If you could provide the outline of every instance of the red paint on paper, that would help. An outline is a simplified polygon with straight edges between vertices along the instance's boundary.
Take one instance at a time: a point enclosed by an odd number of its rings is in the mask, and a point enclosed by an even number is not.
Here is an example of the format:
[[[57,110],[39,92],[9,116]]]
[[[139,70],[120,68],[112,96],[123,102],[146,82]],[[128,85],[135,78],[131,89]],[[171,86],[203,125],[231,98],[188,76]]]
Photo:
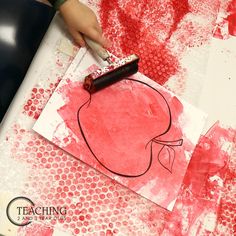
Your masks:
[[[216,38],[223,39],[227,39],[231,36],[236,36],[236,0],[229,0],[225,3],[224,4],[225,8],[223,7],[222,11],[221,9],[221,14],[223,14],[226,16],[222,18],[220,22],[219,21],[214,32],[214,37]]]
[[[229,172],[228,166],[231,156],[231,145],[235,136],[235,130],[222,128],[217,122],[208,132],[205,136],[202,136],[199,143],[196,148],[187,171],[183,182],[182,189],[179,195],[174,209],[167,219],[166,227],[164,232],[170,235],[204,235],[213,232],[218,235],[220,229],[222,229],[220,225],[222,218],[222,202],[225,202],[225,197],[222,197],[222,193],[225,192],[225,184],[227,176]],[[233,225],[231,225],[223,231],[226,233],[231,227],[231,233]],[[234,234],[225,234],[229,236]],[[231,181],[234,179],[230,176]]]
[[[229,5],[228,10],[229,14],[227,18],[228,24],[229,34],[232,36],[236,36],[236,0],[233,0]]]
[[[155,1],[141,1],[143,2],[132,1],[122,3],[116,0],[117,1],[101,1],[100,10],[101,22],[104,33],[113,43],[113,48],[110,50],[115,54],[120,57],[129,55],[131,53],[135,53],[141,58],[140,63],[140,72],[144,73],[145,75],[163,85],[170,77],[176,73],[179,67],[178,60],[165,45],[166,41],[165,41],[175,30],[178,24],[178,23],[186,12],[185,6],[183,11],[178,11],[182,8],[177,7],[173,14],[175,21],[172,26],[170,22],[165,25],[160,21],[158,21],[158,18],[163,18],[167,13],[168,9],[172,8],[171,4],[166,3],[159,3]],[[162,41],[158,39],[157,32],[165,35]],[[173,20],[171,16],[169,20]],[[162,4],[165,6],[159,6]]]
[[[77,82],[67,81],[66,85],[60,87],[57,92],[63,99],[65,103],[58,111],[63,120],[60,124],[56,124],[52,128],[53,135],[51,141],[73,155],[74,156],[112,178],[120,178],[121,183],[135,191],[153,201],[160,195],[160,188],[164,197],[160,197],[157,203],[167,208],[175,198],[179,189],[183,176],[188,164],[188,159],[187,155],[193,151],[194,146],[185,136],[182,132],[184,123],[180,124],[179,120],[183,112],[183,106],[179,99],[162,88],[156,85],[156,89],[145,83],[142,76],[126,79],[97,93],[93,94],[89,102],[90,96],[83,88],[81,82]]]
[[[229,26],[228,25],[229,29],[229,34],[233,36],[236,36],[236,13],[229,15],[227,18]]]
[[[178,25],[186,14],[188,14],[190,11],[188,0],[184,0],[180,1],[176,0],[171,0],[171,3],[174,10],[173,17],[173,25],[171,26],[169,38],[173,32],[174,33],[177,29]]]
[[[23,227],[19,227],[17,235],[22,236],[30,236],[34,235],[41,236],[52,236],[54,231],[52,227],[45,226],[41,224],[33,223],[32,223],[27,226]]]
[[[47,102],[57,86],[61,79],[62,78],[58,78],[58,80],[54,83],[50,83],[50,85],[48,89],[47,89],[37,86],[32,89],[30,97],[26,102],[23,107],[23,113],[36,120],[38,118]]]
[[[214,216],[213,211],[216,215],[214,234],[219,235],[232,235],[235,231],[235,222],[234,218],[236,206],[234,189],[236,172],[236,148],[230,156],[226,148],[222,149],[222,144],[227,142],[236,144],[235,130],[222,128],[217,124],[201,139],[193,156],[174,210],[172,214],[123,187],[75,159],[36,134],[26,130],[18,125],[14,126],[13,134],[9,137],[9,141],[15,140],[16,144],[12,149],[12,156],[27,162],[32,165],[32,170],[29,174],[30,178],[26,183],[25,190],[23,194],[40,200],[41,204],[45,205],[49,204],[53,206],[64,205],[70,210],[66,221],[59,224],[62,228],[75,234],[79,232],[89,232],[104,233],[103,225],[115,235],[122,233],[128,235],[134,232],[141,235],[144,231],[149,235],[161,235],[165,224],[167,235],[189,235],[189,231],[194,235],[209,234],[204,227],[205,223]],[[222,184],[217,178],[210,178],[216,174],[224,180]],[[83,218],[87,222],[84,226],[77,217]],[[54,226],[57,222],[53,220],[50,225]],[[219,200],[219,193],[224,197]],[[97,196],[103,194],[105,198]]]
[[[22,194],[31,198],[35,204],[43,206],[64,206],[68,209],[66,219],[59,221],[54,219],[48,223],[48,227],[42,226],[48,228],[58,224],[62,230],[69,231],[74,235],[82,233],[84,234],[92,232],[103,236],[105,232],[116,234],[121,233],[128,235],[133,232],[142,233],[144,228],[149,235],[156,235],[156,232],[161,233],[163,229],[166,211],[118,184],[117,182],[106,177],[102,174],[98,172],[72,157],[38,135],[29,131],[24,130],[18,125],[14,125],[14,135],[10,137],[21,142],[21,146],[17,145],[11,150],[14,157],[26,162],[32,166],[31,171],[28,173],[30,178],[26,181],[25,188]],[[25,236],[24,232],[45,232],[38,227],[36,230],[37,222],[33,222],[27,227],[22,227],[20,236]],[[155,214],[150,218],[149,212],[151,208]],[[40,226],[46,222],[42,220]],[[146,225],[150,220],[150,225]],[[44,235],[39,233],[39,236]]]
[[[167,129],[171,119],[176,120],[176,115],[182,113],[182,104],[178,102],[175,96],[171,102],[175,104],[175,112],[171,118],[168,109],[169,107],[163,97],[154,90],[146,86],[142,86],[140,83],[127,80],[121,87],[114,87],[114,89],[107,89],[102,93],[97,93],[92,96],[89,106],[84,106],[81,110],[79,117],[82,130],[94,154],[98,156],[98,160],[109,169],[115,172],[127,175],[136,176],[145,172],[150,162],[150,141],[155,137],[165,132]],[[168,146],[163,146],[166,148],[162,151],[163,159],[159,159],[165,167],[171,170],[170,165],[175,161],[167,159],[168,154],[165,149],[172,151]],[[172,141],[183,135],[177,128],[174,132],[170,130]],[[157,143],[154,142],[153,147],[154,153],[152,154],[156,156],[160,150]],[[162,138],[165,145],[165,138]],[[172,153],[169,154],[173,157]]]
[[[120,57],[123,57],[133,53],[137,54],[141,59],[139,65],[140,72],[162,85],[166,83],[173,75],[177,75],[182,81],[185,80],[185,75],[181,74],[185,68],[182,68],[181,61],[183,55],[189,47],[197,47],[203,44],[207,44],[212,35],[212,31],[215,24],[215,20],[217,13],[219,2],[218,0],[212,1],[206,1],[199,3],[199,1],[178,1],[174,0],[168,1],[157,1],[151,0],[139,1],[135,0],[131,1],[125,1],[121,0],[109,1],[102,0],[99,5],[100,9],[100,14],[101,24],[105,35],[112,43],[111,52]],[[202,19],[200,21],[195,18],[196,16]]]
[[[184,184],[188,186],[192,183],[194,187],[191,189],[192,193],[202,197],[211,196],[210,192],[212,189],[209,183],[204,183],[207,185],[198,184],[203,182],[208,178],[206,177],[212,176],[216,174],[220,174],[219,176],[223,178],[226,170],[226,166],[229,160],[230,156],[230,152],[225,152],[230,151],[229,149],[225,151],[223,148],[224,144],[227,142],[232,142],[235,134],[233,129],[226,129],[222,128],[216,123],[208,132],[205,136],[202,136],[199,144],[194,153],[192,161],[185,178]],[[194,185],[193,182],[197,180],[197,181]],[[198,168],[195,166],[198,165]],[[193,167],[195,170],[194,172]]]
[[[34,190],[41,201],[49,200],[54,204],[66,204],[71,211],[68,216],[67,221],[62,223],[64,229],[71,231],[76,235],[80,233],[99,232],[104,233],[107,227],[115,235],[118,233],[128,235],[134,232],[141,235],[144,232],[149,235],[160,235],[162,231],[162,226],[165,222],[163,211],[157,206],[142,198],[121,186],[115,182],[108,179],[94,170],[89,168],[38,136],[29,133],[27,138],[27,130],[22,136],[19,126],[15,131],[16,135],[19,139],[13,150],[14,155],[32,164],[32,172],[24,193],[31,197]],[[142,71],[146,73],[149,77],[153,78],[161,83],[168,79],[170,75],[175,74],[176,68],[180,67],[175,62],[176,56],[165,54],[169,50],[164,47],[163,50],[151,42],[152,37],[148,37],[149,41],[151,45],[143,60],[147,60],[142,65]],[[225,211],[222,217],[222,226],[230,227],[234,224],[228,214],[232,214],[234,210],[228,211],[235,205],[231,204],[228,208],[228,203],[233,201],[233,193],[229,191],[232,186],[233,181],[227,190],[229,195],[221,207]],[[81,214],[86,215],[88,219],[84,225],[75,217]],[[185,225],[177,224],[174,229],[178,232],[178,228],[182,226],[182,231],[192,223],[191,218]],[[109,26],[115,34],[119,34],[120,30],[118,25],[115,27],[116,31],[113,30],[114,22],[110,20]],[[76,204],[71,201],[72,196],[82,202]],[[123,45],[127,42],[127,48],[126,53],[130,54],[127,41],[124,36]],[[35,112],[27,110],[29,116],[34,117]],[[101,197],[98,202],[98,193],[104,193],[105,198]],[[136,47],[139,41],[138,39],[133,45],[131,44],[130,49]],[[109,206],[109,211],[105,212],[102,206]],[[140,41],[140,46],[145,45],[146,41]],[[187,190],[182,196],[186,195],[186,200],[189,195]],[[232,173],[226,183],[230,183],[230,179],[234,173]],[[190,200],[186,207],[191,209]],[[119,37],[112,35],[111,36],[115,40]],[[140,50],[144,55],[145,48]],[[113,52],[120,51],[116,47]],[[63,189],[66,185],[70,190]],[[107,28],[105,33],[109,35]],[[53,220],[52,225],[57,224]],[[167,7],[163,12],[166,14]],[[25,143],[26,138],[30,141]],[[163,24],[163,29],[167,27]],[[190,35],[185,35],[186,39]],[[202,203],[201,207],[206,206]],[[134,17],[133,11],[130,11]],[[36,114],[35,119],[39,116]],[[198,0],[199,7],[201,5]],[[206,14],[210,14],[206,10]],[[154,59],[156,62],[152,64]],[[80,209],[84,207],[84,211]],[[182,218],[185,212],[183,211]],[[135,1],[132,2],[137,5]],[[62,186],[57,188],[55,186]],[[87,216],[90,215],[91,219]],[[210,6],[212,6],[212,0]],[[171,67],[173,62],[173,68]]]

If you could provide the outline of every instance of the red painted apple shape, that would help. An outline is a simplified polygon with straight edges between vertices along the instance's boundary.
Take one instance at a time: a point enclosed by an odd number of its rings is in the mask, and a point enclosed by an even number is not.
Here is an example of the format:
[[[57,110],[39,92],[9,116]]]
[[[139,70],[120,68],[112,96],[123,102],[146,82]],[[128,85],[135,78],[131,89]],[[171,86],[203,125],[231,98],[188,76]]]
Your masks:
[[[78,111],[78,123],[83,137],[92,154],[103,167],[115,174],[126,177],[138,177],[146,173],[152,164],[152,149],[153,143],[158,143],[165,146],[165,141],[158,142],[157,138],[168,132],[171,125],[171,111],[166,99],[160,92],[149,85],[141,81],[127,78],[125,80],[91,95],[90,100],[83,104]],[[167,148],[173,144],[167,141]]]

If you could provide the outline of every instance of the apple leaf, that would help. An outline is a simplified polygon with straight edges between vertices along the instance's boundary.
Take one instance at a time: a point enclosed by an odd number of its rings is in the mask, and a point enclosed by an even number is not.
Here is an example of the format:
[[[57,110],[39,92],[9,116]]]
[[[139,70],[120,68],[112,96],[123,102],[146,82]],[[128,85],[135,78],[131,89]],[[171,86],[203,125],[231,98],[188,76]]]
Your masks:
[[[175,150],[173,148],[166,145],[164,145],[159,152],[157,157],[160,164],[167,170],[171,173],[172,173],[172,170],[175,158]]]

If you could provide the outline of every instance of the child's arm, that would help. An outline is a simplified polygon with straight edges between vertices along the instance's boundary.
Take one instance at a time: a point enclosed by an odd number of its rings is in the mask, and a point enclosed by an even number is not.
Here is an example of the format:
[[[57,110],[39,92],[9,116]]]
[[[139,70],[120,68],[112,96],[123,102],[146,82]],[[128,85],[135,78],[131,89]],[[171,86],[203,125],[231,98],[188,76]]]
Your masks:
[[[83,34],[87,36],[97,42],[103,46],[107,46],[108,42],[107,41],[102,35],[102,30],[97,20],[97,18],[93,11],[88,7],[82,3],[77,0],[67,0],[59,6],[59,10],[68,28],[68,30],[74,39],[76,43],[77,43],[81,46],[85,46],[85,43],[83,38],[82,35]]]

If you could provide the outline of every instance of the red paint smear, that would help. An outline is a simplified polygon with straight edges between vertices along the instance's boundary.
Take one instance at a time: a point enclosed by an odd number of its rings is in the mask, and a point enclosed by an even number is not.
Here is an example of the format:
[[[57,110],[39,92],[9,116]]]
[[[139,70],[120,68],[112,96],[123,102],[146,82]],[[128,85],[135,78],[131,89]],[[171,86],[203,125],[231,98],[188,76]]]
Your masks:
[[[221,128],[217,122],[209,131],[206,135],[201,137],[200,141],[195,150],[190,163],[183,182],[182,189],[179,195],[173,212],[169,216],[167,220],[165,232],[169,235],[192,235],[195,231],[194,235],[204,235],[210,232],[202,226],[204,226],[204,222],[207,218],[209,213],[217,215],[216,219],[222,216],[219,200],[221,199],[224,189],[222,185],[215,180],[209,179],[214,176],[218,176],[224,181],[228,174],[228,163],[230,159],[230,154],[222,149],[225,142],[230,142],[232,143],[236,133],[236,130]],[[225,201],[223,197],[221,201]],[[231,180],[234,178],[231,175]]]
[[[40,236],[52,236],[54,231],[53,228],[47,226],[43,226],[42,224],[33,223],[33,221],[30,225],[23,227],[19,227],[17,235],[20,236],[31,236],[35,235]]]
[[[215,38],[222,39],[222,40],[227,39],[229,38],[228,29],[228,24],[227,20],[223,19],[220,23],[218,23],[215,30],[214,29],[214,33],[213,35]]]
[[[231,14],[227,17],[229,32],[229,34],[233,36],[236,36],[236,0],[233,0],[229,5],[227,11],[228,9],[228,13]]]
[[[223,18],[221,22],[219,23],[218,24],[215,30],[214,35],[215,38],[224,39],[225,39],[229,38],[229,36],[236,36],[236,0],[231,0],[233,1],[229,2],[227,9],[225,11],[225,15],[226,13],[227,17]]]
[[[181,0],[183,1],[176,0],[172,0],[171,2],[174,10],[173,18],[174,22],[171,28],[170,33],[170,34],[169,38],[173,32],[174,33],[177,29],[178,24],[179,24],[185,15],[190,12],[188,1],[189,0]]]
[[[228,24],[230,25],[228,25],[229,29],[229,34],[233,36],[236,36],[236,13],[232,14],[227,17]]]
[[[211,188],[207,188],[210,186],[205,186],[201,184],[207,177],[212,176],[219,173],[224,173],[220,176],[223,178],[226,170],[226,167],[230,157],[230,154],[222,150],[223,144],[226,142],[232,142],[236,132],[232,129],[225,129],[220,127],[217,122],[208,132],[205,136],[202,136],[198,145],[195,151],[185,179],[184,184],[188,186],[192,183],[194,187],[191,190],[193,194],[197,194],[199,196],[204,196],[208,195]]]
[[[166,40],[176,29],[179,22],[188,11],[188,5],[187,1],[174,1],[170,4],[166,3],[160,3],[156,1],[134,1],[126,3],[115,1],[101,1],[100,8],[101,23],[105,34],[113,43],[114,47],[111,51],[119,56],[129,55],[132,51],[141,57],[140,66],[140,72],[141,72],[158,83],[163,84],[173,75],[179,70],[179,63],[177,59],[166,46]],[[170,23],[164,24],[158,20],[162,17],[172,10],[171,4],[173,4],[174,12],[172,17],[174,20],[173,26]],[[165,35],[165,42],[158,40],[157,32]]]
[[[207,44],[212,36],[212,32],[215,22],[219,6],[219,0],[212,1],[208,0],[200,2],[195,0],[191,1],[183,0],[184,1],[171,0],[167,1],[145,0],[144,1],[132,0],[127,1],[121,0],[109,1],[101,0],[99,4],[99,12],[102,26],[105,36],[109,38],[112,43],[111,52],[120,57],[124,57],[132,53],[136,53],[141,59],[139,65],[139,71],[163,86],[174,74],[181,81],[185,81],[185,75],[181,64],[181,60],[186,51],[191,47],[198,47],[204,44]],[[180,85],[185,83],[179,81]]]

